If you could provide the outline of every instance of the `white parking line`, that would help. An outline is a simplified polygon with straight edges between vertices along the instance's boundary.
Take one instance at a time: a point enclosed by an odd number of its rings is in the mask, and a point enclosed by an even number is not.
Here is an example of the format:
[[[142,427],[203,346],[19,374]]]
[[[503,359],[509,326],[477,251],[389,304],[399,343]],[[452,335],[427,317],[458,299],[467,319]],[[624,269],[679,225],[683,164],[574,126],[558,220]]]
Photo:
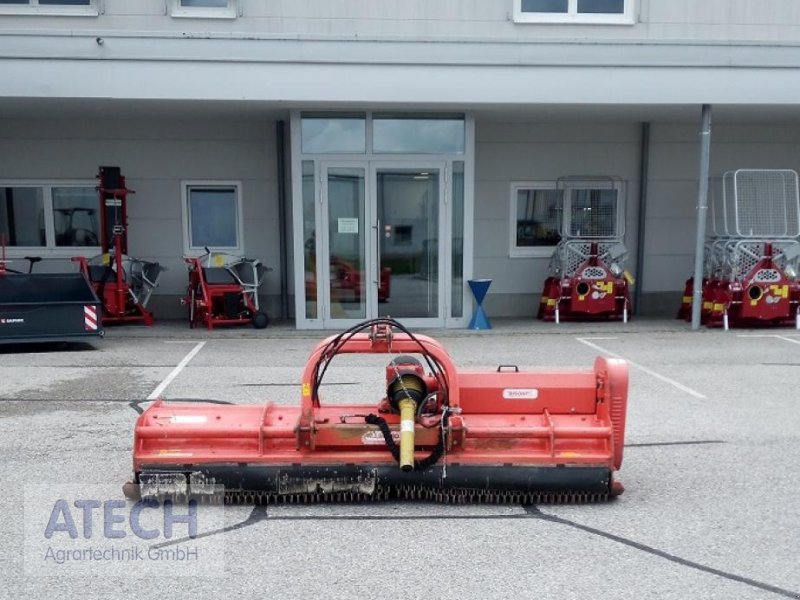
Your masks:
[[[775,334],[740,334],[736,337],[747,338],[768,338],[779,339],[788,342],[796,344],[800,344],[800,340],[794,339],[788,337]]]
[[[168,386],[199,351],[203,348],[207,341],[201,341],[187,354],[169,374],[151,393],[147,398],[147,400],[154,400],[158,398]]]
[[[686,393],[698,399],[707,399],[706,396],[672,379],[662,375],[646,367],[628,359],[618,354],[589,341],[588,340],[593,338],[576,338],[576,340],[604,354],[618,358],[622,358],[627,361],[629,365],[642,371],[654,377],[659,380],[669,384]]]

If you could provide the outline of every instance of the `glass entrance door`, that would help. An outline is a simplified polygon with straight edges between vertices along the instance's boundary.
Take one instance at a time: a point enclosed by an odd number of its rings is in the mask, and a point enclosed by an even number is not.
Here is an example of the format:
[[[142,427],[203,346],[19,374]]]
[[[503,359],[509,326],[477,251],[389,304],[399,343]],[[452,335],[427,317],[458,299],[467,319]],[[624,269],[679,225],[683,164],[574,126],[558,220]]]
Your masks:
[[[369,163],[323,163],[322,168],[322,217],[324,221],[318,229],[324,236],[321,246],[321,265],[328,265],[320,269],[320,289],[325,327],[345,326],[369,318],[388,316],[400,319],[409,326],[442,326],[444,322],[444,296],[442,214],[444,164],[409,164],[382,161]]]
[[[371,177],[374,188],[377,262],[379,269],[379,283],[377,287],[377,315],[391,316],[416,325],[438,326],[442,324],[442,277],[440,273],[442,250],[440,207],[442,196],[443,168],[437,165],[401,166],[391,164],[373,164]]]
[[[321,229],[326,233],[325,255],[322,272],[324,317],[326,321],[337,320],[359,321],[367,318],[367,271],[368,263],[366,254],[368,238],[366,225],[366,166],[343,166],[329,165],[324,168],[323,211],[327,225]]]

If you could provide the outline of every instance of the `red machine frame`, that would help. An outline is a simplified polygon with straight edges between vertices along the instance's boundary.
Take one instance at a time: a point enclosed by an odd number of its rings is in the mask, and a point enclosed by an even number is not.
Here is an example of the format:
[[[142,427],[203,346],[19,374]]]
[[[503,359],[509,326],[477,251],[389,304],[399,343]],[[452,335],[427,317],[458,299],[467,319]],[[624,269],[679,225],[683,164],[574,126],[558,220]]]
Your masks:
[[[81,256],[72,258],[90,282],[102,303],[102,324],[141,323],[150,327],[154,321],[153,315],[138,299],[127,280],[123,262],[128,249],[127,238],[127,196],[136,192],[127,188],[125,180],[118,167],[100,167],[98,192],[100,206],[101,246],[103,266],[91,265],[89,259]]]
[[[548,321],[602,319],[620,319],[627,322],[631,305],[629,283],[624,273],[616,276],[609,265],[600,258],[600,242],[595,241],[587,242],[589,246],[589,257],[573,271],[572,275],[558,276],[550,276],[545,280],[537,318]]]
[[[181,302],[189,307],[189,324],[192,328],[198,325],[205,326],[209,331],[219,325],[239,325],[251,323],[256,329],[266,328],[269,321],[267,315],[260,310],[253,298],[225,267],[210,267],[203,264],[205,256],[199,257],[183,257],[188,266],[189,282],[186,296]],[[209,268],[216,272],[226,273],[225,281],[209,281]],[[231,315],[225,303],[236,302],[235,317]],[[211,257],[211,251],[207,249],[207,257]],[[252,294],[257,293],[257,288]]]
[[[777,253],[773,242],[763,242],[762,257],[740,278],[733,279],[716,274],[703,279],[701,322],[710,327],[756,326],[793,325],[800,330],[800,282],[791,278],[776,260]],[[693,291],[693,277],[687,280],[680,310],[678,314],[679,319],[690,320]]]
[[[379,485],[482,489],[526,493],[545,487],[545,491],[612,496],[622,492],[622,486],[612,480],[623,459],[628,381],[627,365],[624,360],[598,357],[592,370],[573,372],[524,372],[513,366],[486,372],[458,371],[443,346],[431,337],[393,332],[387,319],[364,323],[371,328],[368,334],[354,329],[322,341],[311,354],[302,376],[300,406],[266,405],[227,405],[157,401],[137,419],[133,448],[134,483],[147,487],[145,494],[200,492],[209,484],[224,484],[228,493],[260,489],[272,494],[312,494],[316,500],[336,491],[357,489],[370,495],[369,478],[377,478]],[[322,404],[319,387],[327,365],[335,354],[401,354],[420,353],[435,370],[424,376],[420,367],[399,373],[398,364],[409,357],[395,358],[387,369],[387,397],[375,404]],[[410,415],[391,408],[393,390],[409,393],[406,387],[432,390]],[[404,436],[411,435],[412,461],[401,467],[390,452],[393,440]]]

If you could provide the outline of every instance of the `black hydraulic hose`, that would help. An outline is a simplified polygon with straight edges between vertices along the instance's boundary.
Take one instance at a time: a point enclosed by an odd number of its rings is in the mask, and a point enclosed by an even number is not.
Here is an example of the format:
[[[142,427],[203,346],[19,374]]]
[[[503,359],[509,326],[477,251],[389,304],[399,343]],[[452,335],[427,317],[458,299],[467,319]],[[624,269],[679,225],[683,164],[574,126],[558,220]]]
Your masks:
[[[438,462],[444,452],[447,421],[446,415],[442,415],[443,422],[440,430],[439,439],[436,445],[428,456],[420,460],[415,460],[414,470],[424,471]],[[395,461],[399,463],[400,459],[400,451],[399,447],[394,440],[390,429],[385,419],[374,414],[370,414],[365,417],[366,424],[378,426],[384,437],[387,446]]]
[[[394,440],[388,425],[385,419],[374,414],[370,414],[365,417],[365,422],[370,425],[374,425],[378,426],[384,437],[387,446],[395,461],[399,463],[400,457],[400,451],[399,447]]]
[[[397,329],[405,334],[420,347],[420,352],[444,393],[445,398],[448,398],[448,386],[440,365],[429,353],[422,342],[400,323],[394,319],[388,318],[377,318],[360,323],[340,333],[327,344],[320,354],[320,358],[314,368],[316,374],[312,392],[312,400],[315,405],[319,405],[318,391],[323,377],[333,358],[344,344],[357,333],[374,325],[382,324]],[[324,362],[321,371],[319,366]]]

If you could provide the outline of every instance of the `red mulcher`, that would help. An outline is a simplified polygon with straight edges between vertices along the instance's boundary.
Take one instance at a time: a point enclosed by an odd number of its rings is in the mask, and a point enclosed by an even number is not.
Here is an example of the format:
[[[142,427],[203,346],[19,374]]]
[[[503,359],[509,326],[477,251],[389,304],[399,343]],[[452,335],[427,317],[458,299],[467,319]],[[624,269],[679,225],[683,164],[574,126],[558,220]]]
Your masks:
[[[459,371],[442,345],[429,337],[413,334],[393,319],[378,319],[366,322],[321,342],[310,355],[299,387],[300,405],[224,405],[208,402],[175,403],[159,399],[137,419],[133,445],[133,481],[125,486],[126,495],[147,498],[213,496],[214,486],[224,485],[226,502],[304,502],[424,499],[447,502],[579,502],[604,500],[623,492],[614,475],[622,464],[629,374],[624,360],[598,357],[592,369],[567,372],[525,372],[514,366],[502,366],[491,372]],[[389,354],[384,395],[366,403],[324,404],[321,396],[323,376],[338,354]]]

